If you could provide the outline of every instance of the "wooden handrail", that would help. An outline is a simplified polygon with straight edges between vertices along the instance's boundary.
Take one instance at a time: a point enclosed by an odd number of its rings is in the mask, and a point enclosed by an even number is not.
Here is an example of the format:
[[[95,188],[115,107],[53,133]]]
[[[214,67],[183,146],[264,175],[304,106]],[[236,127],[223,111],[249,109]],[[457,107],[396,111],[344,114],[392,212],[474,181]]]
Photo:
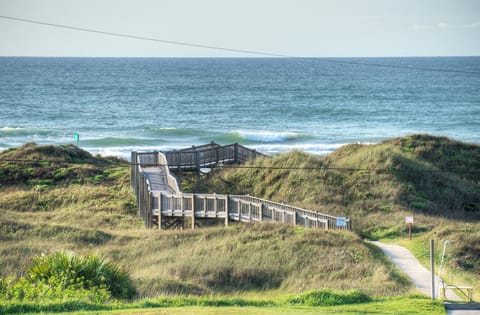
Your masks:
[[[239,144],[233,144],[221,146],[211,142],[211,144],[203,146],[163,152],[165,156],[170,169],[175,170],[196,170],[205,167],[213,166],[219,163],[243,163],[254,159],[258,156],[264,155],[254,150],[243,146]]]

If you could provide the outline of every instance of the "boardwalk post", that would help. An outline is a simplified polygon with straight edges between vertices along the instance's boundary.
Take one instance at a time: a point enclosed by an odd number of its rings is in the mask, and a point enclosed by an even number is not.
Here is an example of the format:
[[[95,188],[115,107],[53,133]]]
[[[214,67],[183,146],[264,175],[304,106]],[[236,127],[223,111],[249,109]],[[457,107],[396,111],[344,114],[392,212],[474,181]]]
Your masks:
[[[181,198],[180,201],[180,208],[182,216],[182,218],[183,218],[185,214],[184,213],[184,202],[183,193],[180,198]]]
[[[234,163],[238,163],[239,161],[239,156],[238,158],[239,148],[238,143],[235,143],[234,146]]]
[[[217,206],[217,198],[216,193],[213,193],[214,203],[214,209],[215,217],[217,217],[217,209],[218,211]]]
[[[249,222],[253,221],[252,220],[252,203],[250,203],[252,202],[248,203],[248,212]]]
[[[162,203],[163,205],[162,198],[162,194],[163,193],[159,192],[158,197],[158,206],[159,210],[158,219],[158,227],[160,231],[162,228]]]
[[[181,179],[182,176],[182,160],[180,152],[176,150],[174,150],[174,154],[172,155],[175,157],[176,165],[177,163],[178,177]],[[181,181],[180,179],[180,183]]]
[[[263,210],[264,206],[262,202],[260,205],[259,214],[259,221],[262,222],[263,220]]]
[[[195,194],[192,194],[192,230],[196,229],[195,228]]]
[[[203,206],[204,216],[206,219],[207,215],[207,197],[205,196],[203,196]]]
[[[137,188],[137,171],[138,169],[136,163],[137,157],[136,159],[137,153],[136,151],[132,151],[131,154],[131,174],[130,178],[131,186],[137,193],[138,186]]]
[[[195,148],[197,147],[193,146],[192,147],[194,153],[195,161],[195,167],[197,170],[199,174],[200,172],[200,167],[201,169],[200,162],[200,152]]]
[[[147,220],[147,227],[150,228],[152,227],[152,196],[149,191],[146,192],[147,198],[146,208]]]
[[[154,165],[151,165],[157,167],[159,166],[159,162],[158,151],[154,151]]]
[[[227,194],[225,201],[225,227],[228,227],[229,221],[229,197]]]

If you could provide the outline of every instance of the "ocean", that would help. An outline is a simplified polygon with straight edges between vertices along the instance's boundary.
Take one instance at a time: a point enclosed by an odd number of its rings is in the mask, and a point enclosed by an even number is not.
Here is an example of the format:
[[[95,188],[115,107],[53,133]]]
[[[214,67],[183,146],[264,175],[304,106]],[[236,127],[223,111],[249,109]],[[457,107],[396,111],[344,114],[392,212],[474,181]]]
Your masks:
[[[480,57],[398,58],[347,58],[341,59],[291,58],[46,58],[0,57],[0,151],[32,141],[42,145],[75,143],[74,134],[79,134],[79,146],[92,153],[128,158],[131,151],[169,150],[203,144],[214,141],[220,144],[239,143],[271,155],[295,149],[322,155],[348,143],[376,143],[389,138],[418,133],[447,136],[458,140],[480,144]]]

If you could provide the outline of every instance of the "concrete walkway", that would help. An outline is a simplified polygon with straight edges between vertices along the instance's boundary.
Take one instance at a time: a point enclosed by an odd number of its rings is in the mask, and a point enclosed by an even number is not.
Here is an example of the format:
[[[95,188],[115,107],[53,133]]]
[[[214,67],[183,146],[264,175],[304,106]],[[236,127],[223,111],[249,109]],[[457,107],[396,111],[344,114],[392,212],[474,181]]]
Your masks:
[[[401,271],[405,272],[420,292],[428,296],[431,296],[431,271],[425,268],[408,249],[401,246],[385,244],[374,240],[372,243],[379,247],[385,254]],[[467,304],[445,303],[447,315],[480,315],[480,304],[472,303]],[[463,300],[450,290],[448,290],[446,294],[447,299],[451,301],[459,301]],[[437,300],[439,296],[439,289],[440,279],[437,275],[435,278],[435,294]]]
[[[379,247],[392,262],[411,279],[412,282],[420,292],[427,296],[431,296],[431,288],[432,284],[431,275],[431,271],[424,267],[409,250],[402,246],[385,244],[377,241],[372,241],[372,243]],[[460,301],[461,299],[454,293],[447,289],[447,299],[453,301]],[[437,275],[435,278],[435,298],[438,299],[439,295],[439,289],[440,279]]]

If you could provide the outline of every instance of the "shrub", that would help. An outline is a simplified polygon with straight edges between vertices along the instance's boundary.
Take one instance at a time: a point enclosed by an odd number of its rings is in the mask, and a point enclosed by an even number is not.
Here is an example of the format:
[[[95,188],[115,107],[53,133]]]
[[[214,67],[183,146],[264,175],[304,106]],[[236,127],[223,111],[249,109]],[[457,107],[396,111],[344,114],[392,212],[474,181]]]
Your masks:
[[[83,257],[79,257],[63,252],[57,252],[49,255],[34,258],[27,272],[27,279],[31,282],[48,282],[53,280],[57,281],[65,288],[73,286],[79,286],[85,289],[96,288],[105,288],[113,297],[120,298],[131,298],[135,292],[132,282],[126,270],[107,260],[93,255]]]

